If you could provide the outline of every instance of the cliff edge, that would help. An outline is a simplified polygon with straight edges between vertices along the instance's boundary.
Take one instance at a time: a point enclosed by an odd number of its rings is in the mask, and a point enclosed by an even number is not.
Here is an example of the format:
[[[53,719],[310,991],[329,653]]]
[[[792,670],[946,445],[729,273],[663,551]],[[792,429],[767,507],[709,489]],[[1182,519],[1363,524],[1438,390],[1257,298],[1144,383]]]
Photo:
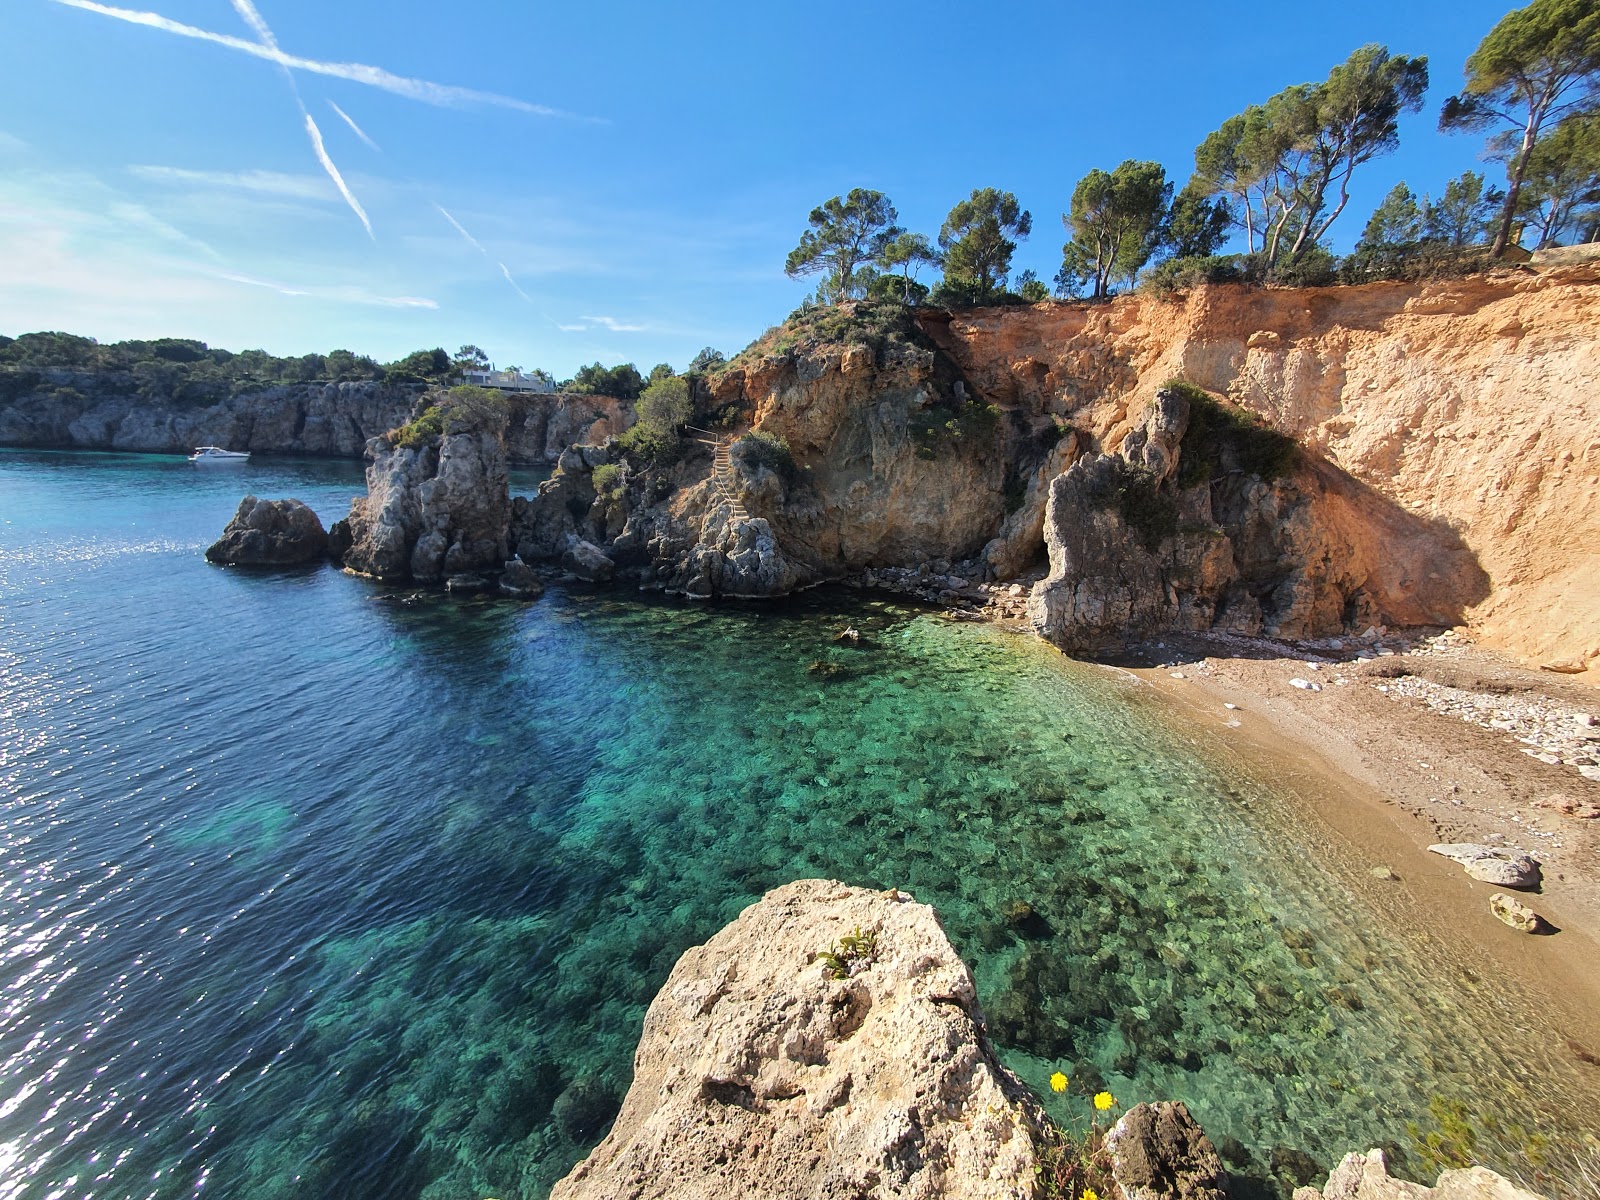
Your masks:
[[[705,944],[684,953],[649,1009],[634,1062],[635,1077],[611,1132],[552,1192],[552,1200],[667,1197],[695,1200],[729,1197],[933,1197],[1030,1200],[1035,1190],[1035,1138],[1046,1122],[1035,1101],[998,1061],[984,1036],[970,973],[950,945],[931,908],[902,893],[879,893],[822,880],[804,880],[773,890]]]

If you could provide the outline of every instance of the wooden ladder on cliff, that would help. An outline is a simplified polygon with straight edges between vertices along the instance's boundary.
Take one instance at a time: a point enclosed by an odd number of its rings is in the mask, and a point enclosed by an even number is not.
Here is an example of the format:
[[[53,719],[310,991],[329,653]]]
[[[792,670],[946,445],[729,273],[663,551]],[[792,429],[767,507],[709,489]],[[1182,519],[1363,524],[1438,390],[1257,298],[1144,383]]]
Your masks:
[[[731,459],[731,440],[694,427],[686,427],[695,433],[706,435],[695,439],[713,449],[713,468],[711,478],[715,492],[728,507],[733,518],[740,521],[750,520],[750,515],[738,496],[733,465]]]

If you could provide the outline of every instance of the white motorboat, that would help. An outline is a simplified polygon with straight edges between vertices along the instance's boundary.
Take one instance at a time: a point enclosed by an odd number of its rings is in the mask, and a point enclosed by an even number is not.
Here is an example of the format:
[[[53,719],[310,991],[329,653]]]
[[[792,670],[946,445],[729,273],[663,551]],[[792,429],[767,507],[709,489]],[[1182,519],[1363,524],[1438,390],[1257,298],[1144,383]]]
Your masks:
[[[203,446],[195,448],[194,453],[189,456],[189,461],[197,463],[224,462],[240,462],[248,460],[250,456],[249,452],[236,452],[213,446]]]

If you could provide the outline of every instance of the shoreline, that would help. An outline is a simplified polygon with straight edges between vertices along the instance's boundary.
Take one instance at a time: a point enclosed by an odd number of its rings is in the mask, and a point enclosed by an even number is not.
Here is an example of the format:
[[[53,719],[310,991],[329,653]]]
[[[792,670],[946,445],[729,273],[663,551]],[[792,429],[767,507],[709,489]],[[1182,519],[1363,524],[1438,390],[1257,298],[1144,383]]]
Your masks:
[[[1344,683],[1316,692],[1289,685],[1308,672],[1303,648],[1276,642],[1277,657],[1242,657],[1237,639],[1177,633],[1146,644],[1122,663],[1101,664],[1146,684],[1154,703],[1266,778],[1282,779],[1284,800],[1313,843],[1307,852],[1337,864],[1337,874],[1388,919],[1429,937],[1463,968],[1505,993],[1532,1022],[1523,1032],[1600,1084],[1600,819],[1578,817],[1542,801],[1554,793],[1600,805],[1600,783],[1521,753],[1512,736],[1431,711],[1415,697],[1377,690],[1385,676],[1370,669],[1394,659],[1345,664]],[[1536,890],[1508,892],[1542,915],[1553,931],[1533,936],[1508,928],[1489,912],[1489,896],[1504,889],[1471,879],[1459,865],[1427,850],[1430,843],[1470,840],[1526,850],[1542,864],[1542,883]],[[1552,692],[1594,693],[1582,685],[1548,687],[1534,674],[1474,647],[1442,661],[1468,663],[1497,681]],[[1427,653],[1403,657],[1406,667],[1422,673],[1435,658]],[[1263,654],[1270,644],[1252,639],[1251,655]]]

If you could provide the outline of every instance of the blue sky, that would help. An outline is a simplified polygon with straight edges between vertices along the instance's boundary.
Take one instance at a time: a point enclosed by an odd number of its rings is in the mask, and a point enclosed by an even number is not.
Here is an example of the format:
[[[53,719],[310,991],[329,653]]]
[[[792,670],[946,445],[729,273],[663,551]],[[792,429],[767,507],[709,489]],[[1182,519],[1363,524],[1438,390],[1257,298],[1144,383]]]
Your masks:
[[[979,185],[1013,190],[1035,219],[1014,265],[1050,280],[1060,263],[1060,215],[1084,172],[1132,158],[1160,160],[1182,186],[1195,144],[1229,116],[1288,84],[1318,79],[1365,41],[1430,58],[1433,82],[1424,113],[1404,121],[1400,151],[1357,172],[1351,205],[1331,235],[1346,250],[1383,194],[1402,177],[1420,194],[1479,164],[1479,139],[1435,133],[1438,105],[1459,85],[1463,60],[1508,7],[1504,0],[1366,0],[1268,10],[1149,0],[1009,4],[835,2],[767,4],[345,0],[6,0],[0,51],[0,333],[57,328],[101,338],[181,336],[287,354],[346,348],[388,360],[415,348],[476,342],[500,365],[541,366],[562,377],[586,361],[684,364],[704,344],[732,353],[784,317],[808,291],[781,271],[813,205],[857,185],[887,192],[906,226],[934,235],[950,206]],[[316,156],[308,116],[350,199]],[[287,69],[258,52],[270,39],[296,63]],[[176,31],[177,25],[234,40],[232,45]],[[143,25],[100,9],[145,13]]]

